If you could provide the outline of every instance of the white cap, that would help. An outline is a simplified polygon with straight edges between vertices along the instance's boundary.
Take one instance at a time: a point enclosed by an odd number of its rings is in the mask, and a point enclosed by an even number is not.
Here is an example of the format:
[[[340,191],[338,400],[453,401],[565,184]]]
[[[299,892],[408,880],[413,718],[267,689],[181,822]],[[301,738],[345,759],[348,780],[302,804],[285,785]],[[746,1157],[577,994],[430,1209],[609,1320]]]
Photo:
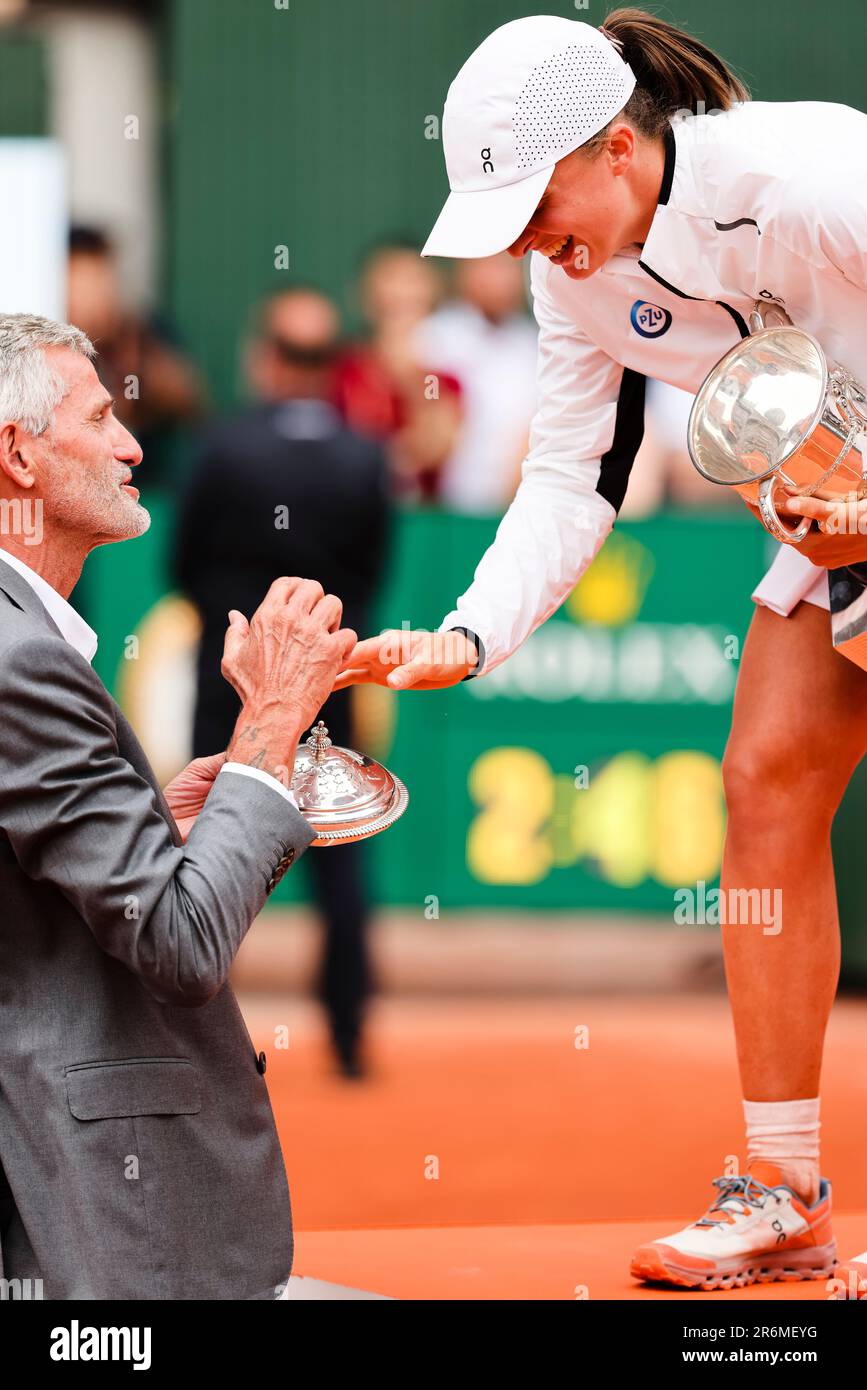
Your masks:
[[[451,192],[421,254],[461,258],[483,257],[507,249],[524,230],[544,193],[557,161],[586,142],[622,110],[636,86],[635,75],[606,34],[583,22],[545,15],[517,19],[494,30],[470,56],[449,87],[443,115],[442,136]]]

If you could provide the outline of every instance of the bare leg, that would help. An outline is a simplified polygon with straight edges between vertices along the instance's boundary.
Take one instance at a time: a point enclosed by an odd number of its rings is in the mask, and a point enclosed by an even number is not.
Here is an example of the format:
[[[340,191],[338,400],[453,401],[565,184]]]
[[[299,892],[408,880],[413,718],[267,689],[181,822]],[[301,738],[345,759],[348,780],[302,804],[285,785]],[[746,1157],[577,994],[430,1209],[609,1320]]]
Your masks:
[[[725,963],[744,1098],[757,1101],[779,1101],[818,1096],[824,1035],[839,976],[840,950],[836,895],[830,844],[831,822],[850,778],[867,747],[867,674],[832,649],[828,611],[802,602],[790,618],[782,618],[763,607],[757,607],[744,647],[734,707],[732,730],[723,766],[729,817],[721,880],[721,888],[782,890],[782,929],[778,935],[764,935],[761,925],[729,925],[722,928]]]

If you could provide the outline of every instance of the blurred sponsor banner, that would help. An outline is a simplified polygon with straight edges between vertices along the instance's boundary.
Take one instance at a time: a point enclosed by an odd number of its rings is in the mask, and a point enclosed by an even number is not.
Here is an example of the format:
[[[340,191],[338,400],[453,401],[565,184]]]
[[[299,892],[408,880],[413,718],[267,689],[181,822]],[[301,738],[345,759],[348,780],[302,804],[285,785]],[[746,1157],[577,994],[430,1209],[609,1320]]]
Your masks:
[[[727,735],[740,652],[752,609],[750,591],[763,566],[766,539],[744,518],[667,514],[646,521],[620,524],[561,610],[491,675],[444,693],[402,693],[389,764],[408,782],[413,800],[404,821],[375,846],[377,881],[385,900],[417,903],[429,912],[469,906],[671,910],[674,887],[714,880],[719,872],[724,826],[720,762]],[[424,514],[407,518],[392,587],[381,608],[382,625],[435,625],[465,586],[495,527],[491,522]]]
[[[700,898],[718,879],[725,825],[720,769],[743,641],[753,610],[750,594],[768,559],[766,536],[748,517],[670,512],[645,521],[621,522],[561,610],[492,675],[443,692],[394,694],[376,687],[358,687],[356,746],[387,762],[410,788],[410,807],[400,822],[368,844],[375,901],[417,908],[420,921],[465,908],[674,912],[676,890],[692,887]],[[99,548],[90,558],[76,596],[101,636],[95,666],[124,703],[164,782],[186,759],[192,707],[192,669],[198,625],[187,604],[168,591],[166,562],[172,510],[166,502],[148,500],[155,522],[139,541]],[[377,627],[436,627],[468,583],[497,523],[424,511],[402,517]],[[834,825],[834,845],[846,968],[850,976],[867,976],[867,878],[863,871],[863,830],[867,785],[867,762],[858,769]],[[269,901],[278,905],[305,897],[306,874],[287,874]]]
[[[61,146],[55,140],[38,138],[0,138],[0,184],[6,193],[8,212],[0,221],[0,312],[25,312],[41,314],[54,319],[63,319],[65,315],[65,288],[68,224],[65,161]]]
[[[401,822],[370,844],[375,895],[386,903],[416,904],[431,917],[447,909],[480,906],[672,910],[673,888],[716,879],[725,829],[720,770],[743,637],[751,615],[750,590],[763,568],[765,537],[747,518],[665,513],[651,520],[620,524],[559,613],[492,675],[445,692],[395,694],[374,688],[359,690],[357,745],[391,766],[410,788],[411,807]],[[100,549],[89,559],[85,579],[89,616],[101,635],[97,666],[122,699],[163,778],[183,760],[191,707],[190,674],[196,631],[188,607],[166,592],[165,552],[170,518],[166,504],[157,504],[150,533],[139,541]],[[435,626],[466,585],[496,526],[493,522],[426,512],[402,517],[388,588],[381,600],[378,627]],[[290,874],[279,889],[279,900],[292,900],[304,886]]]

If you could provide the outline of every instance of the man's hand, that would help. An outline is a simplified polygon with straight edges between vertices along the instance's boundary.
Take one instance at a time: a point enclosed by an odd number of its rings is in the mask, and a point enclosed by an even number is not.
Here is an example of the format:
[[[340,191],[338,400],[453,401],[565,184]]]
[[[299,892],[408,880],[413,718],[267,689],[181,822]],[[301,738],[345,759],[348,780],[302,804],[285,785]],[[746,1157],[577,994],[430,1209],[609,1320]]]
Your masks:
[[[164,795],[184,841],[186,841],[198,815],[202,809],[216,777],[226,760],[225,751],[194,760],[168,784],[164,791]]]
[[[462,633],[454,631],[443,632],[388,630],[378,636],[359,642],[350,653],[334,684],[335,691],[351,684],[373,683],[397,690],[409,689],[424,690],[444,688],[459,682],[477,666],[478,657],[475,645]]]
[[[335,595],[326,595],[318,581],[283,577],[273,582],[265,599],[249,622],[235,610],[231,612],[221,669],[242,700],[243,707],[227,752],[227,759],[258,767],[289,784],[295,753],[301,734],[312,724],[332,688],[334,678],[358,640],[355,631],[340,628],[343,604]]]

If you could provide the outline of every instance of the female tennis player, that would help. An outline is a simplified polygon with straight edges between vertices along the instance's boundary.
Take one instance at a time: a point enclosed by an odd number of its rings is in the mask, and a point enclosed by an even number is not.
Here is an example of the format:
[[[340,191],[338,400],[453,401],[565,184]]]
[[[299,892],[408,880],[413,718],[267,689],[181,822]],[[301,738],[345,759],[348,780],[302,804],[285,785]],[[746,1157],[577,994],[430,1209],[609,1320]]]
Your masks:
[[[712,366],[747,332],[754,301],[773,299],[861,382],[867,381],[867,115],[837,103],[755,101],[719,57],[691,36],[638,9],[611,12],[602,29],[547,15],[524,18],[497,29],[471,55],[448,90],[442,130],[451,193],[421,254],[460,257],[531,253],[531,285],[539,331],[539,401],[519,489],[471,583],[437,633],[385,634],[359,642],[337,683],[377,682],[395,689],[436,689],[492,671],[559,607],[595,556],[615,520],[642,435],[645,377],[695,392]],[[784,545],[752,596],[757,605],[743,653],[724,768],[728,823],[722,874],[723,889],[781,888],[785,923],[775,936],[744,924],[723,927],[726,972],[734,1020],[747,1130],[747,1161],[740,1176],[715,1179],[716,1197],[697,1223],[639,1248],[631,1266],[636,1278],[711,1289],[782,1278],[828,1278],[836,1269],[830,1188],[819,1167],[819,1092],[823,1039],[839,973],[839,934],[829,834],[832,817],[867,744],[867,675],[831,647],[827,569],[867,559],[867,534],[831,534],[832,505],[814,499],[781,505],[820,522],[798,547]],[[866,1253],[836,1270],[843,1278],[867,1276]]]

